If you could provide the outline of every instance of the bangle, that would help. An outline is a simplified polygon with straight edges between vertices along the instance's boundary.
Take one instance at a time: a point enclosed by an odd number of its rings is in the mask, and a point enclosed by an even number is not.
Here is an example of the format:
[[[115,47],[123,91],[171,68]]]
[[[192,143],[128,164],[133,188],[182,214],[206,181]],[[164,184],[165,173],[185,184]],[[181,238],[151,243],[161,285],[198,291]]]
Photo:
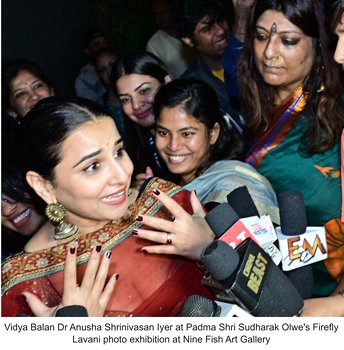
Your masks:
[[[339,289],[338,294],[344,297],[344,289],[340,290]]]

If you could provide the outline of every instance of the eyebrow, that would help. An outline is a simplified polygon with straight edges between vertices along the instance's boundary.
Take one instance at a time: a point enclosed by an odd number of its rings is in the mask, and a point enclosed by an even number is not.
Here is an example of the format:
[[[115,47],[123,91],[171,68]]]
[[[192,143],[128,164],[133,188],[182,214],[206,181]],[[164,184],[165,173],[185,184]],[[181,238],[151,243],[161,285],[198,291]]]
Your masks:
[[[141,88],[144,84],[152,84],[149,82],[143,82],[143,83],[139,85],[139,86],[134,89],[135,92]],[[119,96],[131,95],[128,93],[122,93],[124,94],[119,94]]]
[[[303,35],[304,33],[294,30],[286,30],[282,31],[276,31],[276,34],[282,34],[293,33]],[[256,29],[260,29],[265,31],[269,33],[270,33],[270,30],[267,29],[259,25],[256,25]]]
[[[82,163],[86,160],[87,160],[94,157],[95,156],[101,153],[102,149],[100,149],[96,151],[86,155],[79,160],[72,168],[74,168],[81,164]],[[124,139],[120,138],[114,142],[114,146],[118,145],[120,143],[124,141],[122,140]]]
[[[199,130],[198,128],[190,126],[186,127],[185,127],[178,130],[180,133],[180,131],[184,131],[192,129],[193,130],[197,130],[195,131]],[[156,124],[156,128],[164,129],[170,131],[169,129],[159,124]]]

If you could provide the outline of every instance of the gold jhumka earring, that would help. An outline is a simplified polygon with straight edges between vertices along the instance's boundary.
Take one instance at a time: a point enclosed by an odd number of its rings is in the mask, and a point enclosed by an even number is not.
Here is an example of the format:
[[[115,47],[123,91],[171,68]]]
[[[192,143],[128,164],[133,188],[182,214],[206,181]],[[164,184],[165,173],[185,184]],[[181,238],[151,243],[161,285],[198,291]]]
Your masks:
[[[55,227],[54,240],[63,240],[76,235],[79,230],[77,226],[71,223],[65,221],[66,214],[66,210],[62,204],[58,203],[52,203],[47,206],[45,210],[45,214]]]

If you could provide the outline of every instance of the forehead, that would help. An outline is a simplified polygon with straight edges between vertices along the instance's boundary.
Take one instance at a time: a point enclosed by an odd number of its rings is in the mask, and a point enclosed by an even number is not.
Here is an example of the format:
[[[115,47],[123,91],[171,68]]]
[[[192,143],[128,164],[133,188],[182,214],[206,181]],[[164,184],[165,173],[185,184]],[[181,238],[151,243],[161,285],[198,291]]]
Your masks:
[[[178,106],[174,107],[169,107],[163,108],[160,114],[160,116],[157,122],[160,125],[166,124],[166,125],[170,123],[170,127],[180,128],[181,123],[182,124],[186,126],[194,126],[201,127],[199,126],[204,124],[199,121],[199,120],[192,115],[188,114],[182,106]]]
[[[132,92],[138,88],[140,86],[146,83],[160,85],[160,82],[156,79],[148,75],[138,74],[127,74],[129,75],[125,75],[118,79],[116,84],[118,89],[120,93],[127,93]]]
[[[76,160],[86,154],[102,149],[108,145],[113,144],[120,137],[113,120],[111,117],[104,116],[104,118],[98,118],[84,123],[78,127],[69,135],[66,138],[61,144],[62,161]]]
[[[262,27],[262,28],[267,30],[270,31],[273,26],[274,25],[275,25],[277,33],[284,32],[284,31],[293,32],[301,34],[304,34],[301,29],[288,20],[286,16],[281,12],[280,12],[273,10],[267,10],[257,19],[256,26]]]
[[[11,82],[11,86],[14,87],[21,84],[35,80],[39,79],[39,78],[28,71],[26,70],[20,70],[17,75],[13,78]]]

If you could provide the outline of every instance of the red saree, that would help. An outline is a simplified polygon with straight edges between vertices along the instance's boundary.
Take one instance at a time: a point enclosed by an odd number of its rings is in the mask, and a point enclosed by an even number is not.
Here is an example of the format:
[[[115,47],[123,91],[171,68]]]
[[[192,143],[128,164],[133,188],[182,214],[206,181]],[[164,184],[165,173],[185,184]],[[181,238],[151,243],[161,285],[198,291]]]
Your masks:
[[[112,252],[109,276],[116,272],[121,275],[104,316],[125,316],[132,315],[155,316],[177,316],[185,299],[192,294],[201,294],[210,298],[210,292],[201,284],[202,274],[194,262],[176,256],[145,254],[140,251],[141,247],[146,246],[148,242],[131,235],[133,229],[142,225],[134,219],[140,213],[168,219],[170,214],[152,194],[152,189],[157,188],[171,196],[191,214],[190,193],[169,182],[155,178],[150,181],[144,191],[136,201],[129,207],[127,215],[122,219],[110,222],[98,231],[77,237],[78,247],[78,277],[81,282],[84,271],[91,252],[95,244],[100,243],[103,247],[103,252],[110,249]],[[2,266],[2,316],[14,316],[19,313],[33,315],[21,294],[24,291],[30,291],[39,296],[47,305],[52,306],[56,305],[60,302],[63,291],[63,276],[64,262],[70,242],[47,249],[30,253],[22,253],[6,260]]]

